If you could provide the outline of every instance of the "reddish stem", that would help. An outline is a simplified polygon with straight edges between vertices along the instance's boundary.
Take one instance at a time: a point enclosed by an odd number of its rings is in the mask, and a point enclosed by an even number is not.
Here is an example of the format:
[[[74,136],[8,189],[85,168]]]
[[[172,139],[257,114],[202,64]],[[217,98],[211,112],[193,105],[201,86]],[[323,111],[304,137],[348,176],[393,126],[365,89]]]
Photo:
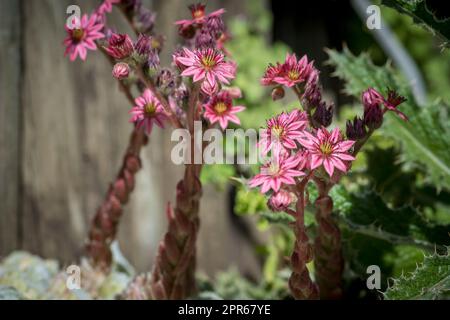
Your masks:
[[[318,226],[317,235],[314,244],[315,268],[315,275],[316,281],[320,289],[320,295],[321,299],[340,299],[342,296],[342,277],[344,266],[342,254],[341,233],[337,224],[332,216],[333,206],[333,199],[327,194],[332,186],[331,184],[327,184],[319,179],[314,179],[319,190],[319,196],[315,202],[316,212],[315,216]]]
[[[112,255],[110,247],[117,234],[119,221],[122,214],[122,208],[128,201],[135,184],[135,176],[141,167],[141,162],[139,156],[141,148],[147,143],[147,138],[143,130],[139,130],[135,128],[132,133],[128,147],[123,159],[123,164],[115,180],[110,186],[103,203],[98,210],[92,222],[89,234],[89,239],[86,248],[89,256],[94,265],[107,272],[110,268],[112,260]]]
[[[188,128],[191,136],[191,164],[186,165],[184,177],[177,185],[177,193],[175,211],[169,206],[167,212],[169,223],[168,230],[160,245],[155,265],[152,276],[151,289],[153,299],[185,299],[195,293],[196,289],[195,278],[196,256],[196,243],[200,222],[198,215],[199,211],[199,204],[202,193],[202,186],[199,178],[202,165],[193,164],[194,160],[195,141],[194,140],[194,121],[198,119],[196,110],[199,96],[199,86],[194,84],[190,95],[189,104],[187,115]]]
[[[311,279],[306,265],[313,260],[313,250],[312,246],[309,242],[304,223],[304,210],[305,206],[304,195],[305,187],[309,178],[307,177],[299,184],[298,191],[298,198],[295,215],[296,221],[294,225],[294,229],[296,237],[294,249],[291,257],[292,273],[289,282],[290,289],[295,299],[307,299],[309,300],[318,299],[319,295],[318,289],[316,285]]]

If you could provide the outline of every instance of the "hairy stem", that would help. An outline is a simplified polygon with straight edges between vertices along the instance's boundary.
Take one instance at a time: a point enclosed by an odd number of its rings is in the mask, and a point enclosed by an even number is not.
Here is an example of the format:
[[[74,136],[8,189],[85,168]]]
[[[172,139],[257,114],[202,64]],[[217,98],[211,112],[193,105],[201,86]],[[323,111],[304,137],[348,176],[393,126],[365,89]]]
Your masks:
[[[289,282],[290,289],[295,299],[318,299],[319,295],[318,289],[316,285],[311,279],[306,265],[313,260],[313,249],[310,243],[305,229],[304,220],[304,207],[305,209],[304,192],[305,186],[308,180],[306,179],[300,183],[299,187],[298,198],[295,215],[296,221],[294,225],[294,229],[296,237],[294,248],[291,258],[292,272]]]
[[[144,132],[135,128],[132,133],[126,152],[123,158],[122,166],[115,180],[110,186],[104,201],[97,211],[92,221],[90,229],[88,242],[86,246],[87,252],[93,264],[105,271],[109,271],[112,260],[112,255],[110,247],[117,234],[119,221],[122,214],[122,208],[128,201],[135,184],[135,176],[141,167],[141,162],[139,156],[141,148],[147,143],[147,138]]]
[[[153,299],[185,299],[194,294],[196,290],[195,278],[196,258],[196,241],[200,224],[199,215],[199,204],[202,193],[202,186],[199,178],[202,166],[199,164],[195,164],[194,153],[195,148],[194,133],[194,121],[197,120],[197,108],[199,93],[199,86],[194,84],[190,94],[188,111],[187,112],[187,125],[191,138],[191,155],[190,164],[186,164],[184,178],[177,184],[177,190],[176,205],[173,211],[169,204],[167,212],[169,223],[168,230],[160,245],[152,277],[151,291]]]
[[[342,276],[344,264],[342,255],[341,234],[337,224],[332,217],[333,204],[333,200],[328,194],[330,187],[319,180],[315,180],[319,190],[319,196],[315,202],[316,212],[315,216],[318,226],[317,235],[314,244],[315,268],[315,278],[320,290],[320,295],[321,299],[340,299],[342,296]]]

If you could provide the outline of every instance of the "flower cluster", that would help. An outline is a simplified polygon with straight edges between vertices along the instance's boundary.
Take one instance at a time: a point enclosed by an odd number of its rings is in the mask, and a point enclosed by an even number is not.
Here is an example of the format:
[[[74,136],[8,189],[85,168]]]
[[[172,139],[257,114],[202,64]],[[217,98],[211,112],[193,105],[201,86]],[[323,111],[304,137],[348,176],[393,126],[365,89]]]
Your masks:
[[[173,53],[173,68],[161,68],[159,56],[163,43],[163,37],[152,34],[149,28],[140,28],[141,24],[133,25],[137,38],[134,42],[131,35],[112,32],[106,25],[106,14],[111,12],[114,5],[120,5],[127,18],[139,16],[145,11],[140,0],[104,0],[90,17],[85,14],[77,29],[67,29],[66,51],[72,61],[79,55],[85,61],[87,49],[95,50],[99,47],[114,62],[112,74],[126,89],[135,83],[143,93],[136,100],[132,109],[130,122],[134,122],[137,128],[143,128],[147,134],[151,133],[154,124],[162,128],[167,120],[177,127],[189,127],[187,123],[187,108],[193,108],[212,125],[218,124],[225,130],[229,123],[241,124],[236,114],[244,110],[244,106],[234,106],[233,99],[240,98],[240,90],[225,88],[235,76],[237,64],[228,60],[224,48],[224,41],[229,38],[221,17],[224,12],[223,8],[206,15],[204,4],[197,4],[189,6],[193,18],[176,22],[185,41],[183,48]],[[186,106],[190,95],[194,95],[197,87],[200,91],[194,106]],[[182,80],[192,78],[192,88]],[[148,32],[138,32],[144,29]]]
[[[308,59],[306,55],[298,60],[295,54],[287,54],[286,58],[284,63],[269,64],[261,80],[261,84],[265,86],[274,86],[272,97],[276,100],[284,97],[284,88],[290,88],[295,92],[304,109],[295,109],[290,112],[284,112],[268,120],[265,128],[261,131],[259,144],[261,155],[269,155],[269,160],[261,166],[260,173],[248,182],[251,187],[261,187],[261,193],[269,193],[270,197],[268,204],[274,211],[279,211],[293,201],[291,195],[297,192],[296,187],[306,175],[306,180],[316,177],[328,183],[336,183],[342,175],[347,173],[361,144],[368,138],[373,131],[381,126],[384,114],[388,111],[393,111],[406,121],[406,116],[396,108],[406,100],[390,89],[386,98],[371,87],[361,95],[364,108],[364,115],[362,119],[357,117],[352,121],[347,121],[346,138],[339,128],[335,128],[331,131],[326,128],[331,124],[334,106],[322,100],[321,87],[319,81],[319,72]]]
[[[224,23],[221,16],[226,12],[223,8],[206,15],[205,5],[201,3],[189,5],[190,12],[191,10],[192,19],[186,19],[177,21],[176,24],[179,28],[179,34],[199,48],[217,48],[226,53],[223,44],[229,39],[229,35],[226,30]]]

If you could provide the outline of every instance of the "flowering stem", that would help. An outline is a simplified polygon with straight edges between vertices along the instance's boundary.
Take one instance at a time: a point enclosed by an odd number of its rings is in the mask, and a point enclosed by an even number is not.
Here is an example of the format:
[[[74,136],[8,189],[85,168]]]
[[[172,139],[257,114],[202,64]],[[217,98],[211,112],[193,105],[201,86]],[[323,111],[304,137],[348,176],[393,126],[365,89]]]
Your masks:
[[[167,213],[169,222],[168,230],[159,247],[158,254],[152,276],[152,283],[151,288],[153,299],[183,299],[192,295],[196,291],[195,278],[196,256],[196,243],[200,222],[198,215],[200,199],[202,195],[202,187],[199,177],[203,166],[192,162],[186,165],[184,177],[177,185],[176,207],[173,211],[169,204]],[[193,140],[194,121],[196,120],[196,109],[198,101],[199,91],[199,86],[195,84],[194,85],[190,95],[187,119],[190,132]],[[193,149],[195,141],[191,140],[191,150]],[[193,151],[191,155],[193,158]]]
[[[129,86],[125,85],[121,80],[118,80],[120,90],[122,91],[127,99],[130,103],[132,105],[134,105],[135,102]],[[96,42],[97,46],[99,49],[109,61],[112,67],[115,65],[115,59],[108,54],[105,50],[103,46],[98,43],[100,42]]]
[[[294,230],[296,237],[294,249],[291,257],[292,273],[289,282],[290,289],[295,299],[318,299],[319,295],[318,289],[315,283],[311,279],[306,265],[313,260],[313,249],[306,233],[304,222],[304,212],[305,204],[304,195],[305,187],[310,177],[306,177],[299,185],[298,190],[298,200],[296,206]]]
[[[167,100],[159,91],[156,87],[152,80],[145,76],[143,69],[137,66],[136,71],[139,78],[153,94],[159,101],[162,105],[170,120],[172,124],[175,128],[183,128],[182,124],[173,112]]]
[[[314,178],[319,191],[319,196],[315,202],[316,214],[315,214],[318,225],[317,235],[314,242],[315,272],[316,281],[320,289],[320,297],[323,299],[338,299],[342,297],[342,283],[343,263],[341,239],[341,234],[337,225],[332,216],[333,204],[333,200],[328,194],[332,186],[317,178]]]
[[[110,186],[104,201],[97,211],[90,228],[88,243],[86,247],[89,256],[94,265],[105,271],[109,271],[112,260],[112,255],[110,246],[117,234],[118,225],[122,212],[122,208],[128,201],[135,184],[135,176],[141,167],[141,162],[139,156],[141,148],[147,143],[147,138],[143,130],[139,130],[135,128],[132,133],[128,147],[123,159],[123,164],[115,180]]]
[[[305,108],[302,102],[303,100],[303,98],[299,88],[297,86],[293,86],[292,88],[297,97],[300,104],[301,109],[306,112],[308,118],[308,122],[312,125],[310,126],[316,127],[313,120],[311,112],[311,108]]]

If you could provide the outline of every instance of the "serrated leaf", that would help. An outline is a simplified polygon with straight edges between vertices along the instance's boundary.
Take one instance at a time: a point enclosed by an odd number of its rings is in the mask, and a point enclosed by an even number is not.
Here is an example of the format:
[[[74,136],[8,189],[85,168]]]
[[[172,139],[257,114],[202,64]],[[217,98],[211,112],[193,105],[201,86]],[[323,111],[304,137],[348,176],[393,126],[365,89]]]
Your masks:
[[[444,45],[449,46],[450,44],[450,16],[442,19],[439,18],[428,8],[425,0],[382,0],[382,4],[386,6],[390,7],[396,10],[401,13],[408,15],[413,18],[414,21],[424,27],[434,35],[437,35],[444,43]]]
[[[334,202],[335,211],[337,211],[341,221],[353,231],[368,236],[380,239],[397,244],[406,244],[424,248],[434,251],[436,247],[442,249],[443,245],[450,245],[450,225],[438,225],[428,222],[417,210],[410,206],[404,206],[400,208],[391,208],[386,205],[381,197],[372,191],[364,190],[356,194],[350,194],[342,187],[335,187],[331,192]]]
[[[407,82],[394,71],[389,64],[383,67],[375,66],[366,53],[355,57],[346,47],[342,53],[332,50],[328,50],[329,58],[329,63],[336,67],[335,75],[346,81],[345,92],[358,98],[365,89],[372,87],[385,93],[387,87],[394,88],[409,100],[400,106],[401,111],[408,115],[410,122],[405,122],[392,113],[387,114],[381,130],[402,145],[402,154],[401,159],[405,162],[419,166],[425,170],[430,181],[439,188],[443,187],[450,189],[450,140],[450,122],[448,118],[449,106],[443,103],[432,103],[425,107],[421,108],[415,104],[413,97]]]
[[[449,294],[450,292],[450,257],[449,252],[445,255],[440,255],[436,254],[429,256],[425,256],[423,264],[419,266],[416,270],[409,275],[398,278],[393,280],[393,285],[388,288],[384,295],[386,299],[392,300],[421,299],[436,299]]]

